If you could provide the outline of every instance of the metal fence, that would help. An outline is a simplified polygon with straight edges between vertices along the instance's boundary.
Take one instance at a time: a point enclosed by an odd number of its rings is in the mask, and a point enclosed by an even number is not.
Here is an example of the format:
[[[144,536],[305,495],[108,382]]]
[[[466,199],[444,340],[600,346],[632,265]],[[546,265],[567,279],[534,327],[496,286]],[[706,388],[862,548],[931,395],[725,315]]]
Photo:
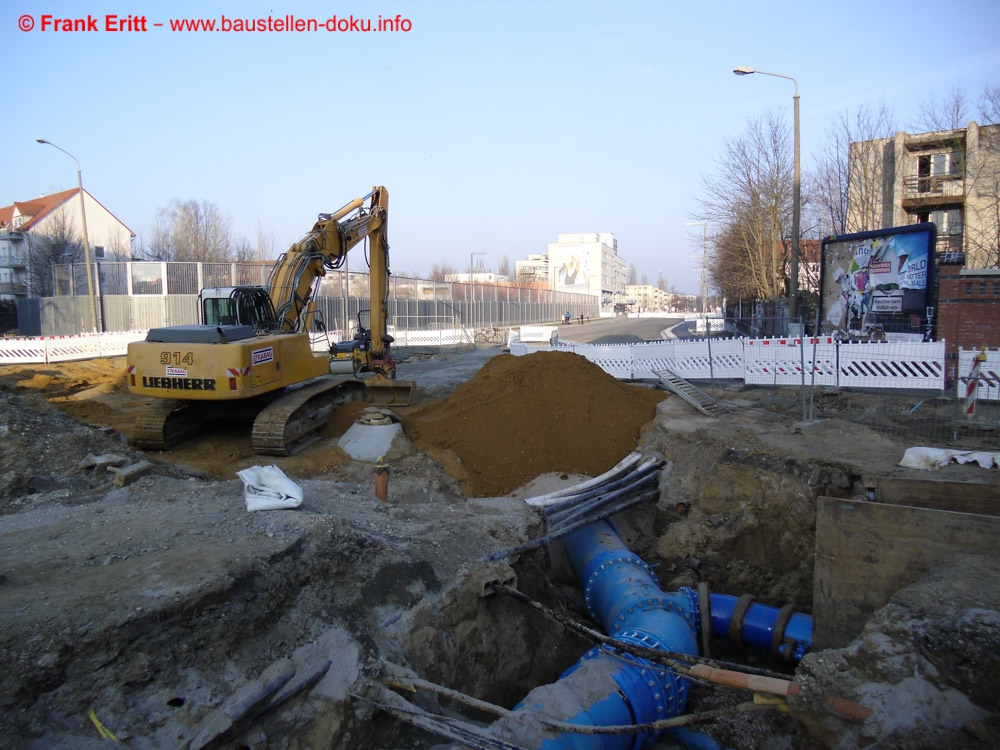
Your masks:
[[[446,282],[392,275],[388,290],[389,323],[397,330],[421,330],[460,327],[473,328],[554,322],[565,314],[598,317],[601,303],[591,295],[558,292],[521,284],[490,284]],[[95,293],[101,326],[105,332],[126,331],[199,322],[197,294],[204,286],[265,285],[274,262],[240,263],[131,262],[123,263],[100,263]],[[93,330],[88,286],[83,264],[56,266],[56,296],[23,301],[20,330],[23,335],[70,335]],[[329,330],[351,331],[361,311],[370,309],[370,279],[366,272],[333,271],[319,281],[317,300],[318,317]]]

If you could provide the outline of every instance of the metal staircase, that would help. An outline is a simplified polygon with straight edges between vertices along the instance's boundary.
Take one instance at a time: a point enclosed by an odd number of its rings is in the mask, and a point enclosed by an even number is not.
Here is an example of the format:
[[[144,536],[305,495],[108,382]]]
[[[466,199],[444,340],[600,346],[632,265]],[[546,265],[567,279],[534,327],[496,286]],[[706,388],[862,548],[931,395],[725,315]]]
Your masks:
[[[703,413],[709,416],[716,418],[725,413],[732,412],[710,396],[687,381],[668,370],[655,371],[663,388],[676,394]]]

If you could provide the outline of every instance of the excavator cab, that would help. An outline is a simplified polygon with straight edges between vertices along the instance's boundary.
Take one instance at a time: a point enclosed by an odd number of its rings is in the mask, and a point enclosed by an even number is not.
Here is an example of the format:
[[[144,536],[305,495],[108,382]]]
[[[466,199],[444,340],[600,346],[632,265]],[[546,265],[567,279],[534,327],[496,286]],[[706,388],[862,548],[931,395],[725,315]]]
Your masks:
[[[235,325],[249,325],[256,331],[273,331],[279,328],[272,302],[267,290],[259,286],[235,286],[233,287],[212,287],[204,288],[199,295],[202,323],[206,325],[224,326]]]

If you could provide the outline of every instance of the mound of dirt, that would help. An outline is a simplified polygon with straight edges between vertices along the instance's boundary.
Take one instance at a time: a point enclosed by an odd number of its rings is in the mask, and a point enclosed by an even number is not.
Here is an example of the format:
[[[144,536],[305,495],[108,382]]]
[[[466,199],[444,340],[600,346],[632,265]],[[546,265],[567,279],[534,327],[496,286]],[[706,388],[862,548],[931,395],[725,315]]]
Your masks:
[[[502,355],[492,358],[475,377],[456,388],[450,396],[418,409],[403,419],[405,435],[421,450],[437,459],[471,498],[506,495],[542,474],[559,473],[596,476],[608,470],[637,447],[642,428],[654,418],[657,404],[667,396],[663,391],[622,383],[586,359],[573,353],[544,351],[522,356]]]

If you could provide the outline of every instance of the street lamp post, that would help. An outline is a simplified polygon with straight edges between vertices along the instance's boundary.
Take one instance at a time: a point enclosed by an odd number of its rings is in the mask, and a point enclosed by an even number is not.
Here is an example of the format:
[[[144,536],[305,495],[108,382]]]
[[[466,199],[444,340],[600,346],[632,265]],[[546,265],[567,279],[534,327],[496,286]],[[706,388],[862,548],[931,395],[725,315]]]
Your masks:
[[[89,302],[92,326],[95,332],[100,332],[101,328],[98,316],[95,294],[90,247],[87,226],[85,202],[80,164],[76,157],[55,144],[41,138],[36,138],[37,142],[44,145],[49,145],[57,149],[73,159],[77,166],[78,189],[80,200],[83,237]]]
[[[472,305],[470,309],[473,326],[475,329],[475,301],[474,270],[474,264],[473,260],[474,256],[479,255],[485,256],[486,252],[470,252],[470,263],[469,270]]]
[[[703,251],[701,281],[702,309],[703,325],[708,336],[707,310],[706,306],[707,302],[707,222],[685,222],[685,226],[702,226],[703,230]]]
[[[734,74],[741,76],[757,73],[791,80],[794,85],[794,112],[793,116],[794,128],[793,202],[791,264],[789,291],[790,295],[789,308],[789,315],[791,319],[797,318],[800,212],[800,190],[801,186],[800,171],[800,142],[799,91],[796,79],[790,76],[758,70],[748,67],[738,67],[733,70]]]

